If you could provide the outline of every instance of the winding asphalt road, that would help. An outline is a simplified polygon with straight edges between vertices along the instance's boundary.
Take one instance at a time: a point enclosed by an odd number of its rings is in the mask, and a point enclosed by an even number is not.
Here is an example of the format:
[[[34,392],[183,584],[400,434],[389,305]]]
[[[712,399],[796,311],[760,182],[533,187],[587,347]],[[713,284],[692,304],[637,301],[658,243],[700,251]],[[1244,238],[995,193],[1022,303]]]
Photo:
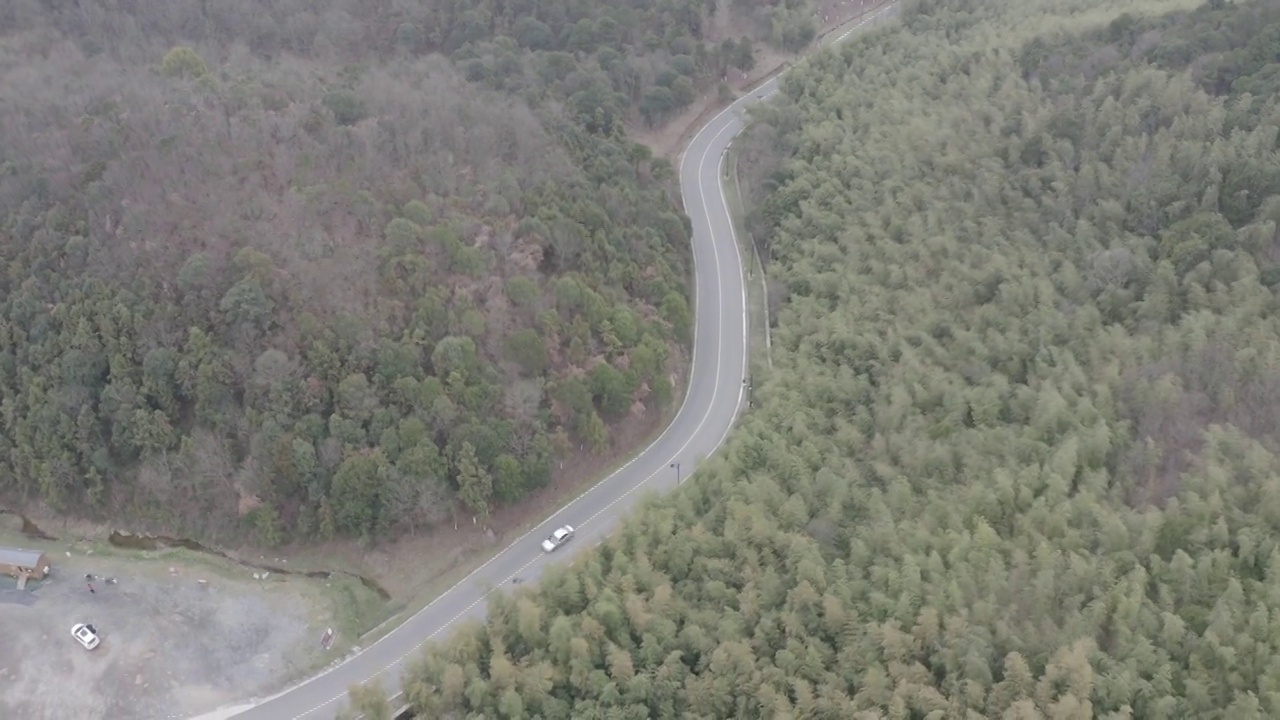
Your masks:
[[[328,720],[344,705],[348,686],[377,679],[398,698],[401,674],[427,642],[440,637],[459,622],[483,616],[490,593],[509,584],[514,577],[535,580],[548,563],[561,561],[599,543],[648,491],[670,490],[724,442],[745,402],[748,350],[746,289],[742,261],[721,182],[727,148],[745,125],[741,110],[777,91],[775,77],[718,114],[696,134],[680,160],[680,177],[685,211],[692,220],[696,320],[689,390],[674,420],[658,439],[623,466],[508,547],[398,627],[346,661],[234,716],[239,720]],[[577,530],[575,539],[554,554],[543,553],[539,542],[561,524],[572,524]],[[836,43],[858,28],[883,16],[892,6],[867,17],[837,38]]]

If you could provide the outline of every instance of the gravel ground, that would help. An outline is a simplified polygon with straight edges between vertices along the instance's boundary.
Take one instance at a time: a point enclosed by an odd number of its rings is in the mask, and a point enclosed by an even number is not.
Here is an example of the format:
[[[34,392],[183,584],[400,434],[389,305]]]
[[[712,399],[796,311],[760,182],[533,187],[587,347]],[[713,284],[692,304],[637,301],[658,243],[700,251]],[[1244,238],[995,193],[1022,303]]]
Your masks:
[[[311,610],[287,582],[255,581],[247,570],[243,582],[212,574],[205,569],[164,564],[139,570],[139,563],[117,558],[67,558],[51,553],[55,568],[53,578],[19,593],[10,578],[0,578],[0,718],[103,720],[181,720],[270,690],[316,656],[319,631],[310,624]],[[92,653],[81,648],[69,632],[77,621],[95,624],[102,642]],[[119,577],[118,583],[94,582],[95,593],[88,592],[84,573]]]

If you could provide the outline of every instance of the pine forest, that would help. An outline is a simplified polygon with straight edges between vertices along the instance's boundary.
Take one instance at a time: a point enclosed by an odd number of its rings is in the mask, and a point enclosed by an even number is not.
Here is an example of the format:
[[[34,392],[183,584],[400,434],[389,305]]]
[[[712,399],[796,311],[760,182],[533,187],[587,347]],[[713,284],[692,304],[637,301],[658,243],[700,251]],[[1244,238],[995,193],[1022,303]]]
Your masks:
[[[421,658],[404,687],[420,718],[761,718],[1248,719],[1280,716],[1280,342],[1280,9],[1272,2],[1120,2],[1116,0],[904,0],[897,23],[799,63],[739,142],[749,226],[768,267],[775,297],[773,372],[757,381],[757,401],[726,449],[677,494],[650,502],[597,549],[547,571],[538,585],[492,600],[486,622],[472,624]],[[377,692],[356,688],[355,705],[374,718]]]
[[[53,514],[190,536],[205,542],[267,546],[342,538],[376,543],[515,504],[550,481],[559,463],[628,449],[614,443],[617,429],[641,417],[652,423],[671,410],[687,366],[690,325],[689,236],[672,167],[625,131],[660,125],[718,87],[728,71],[753,68],[759,50],[802,48],[816,33],[809,2],[772,6],[687,0],[507,2],[356,0],[142,0],[104,4],[5,0],[0,9],[0,499]],[[712,22],[741,32],[707,39]]]

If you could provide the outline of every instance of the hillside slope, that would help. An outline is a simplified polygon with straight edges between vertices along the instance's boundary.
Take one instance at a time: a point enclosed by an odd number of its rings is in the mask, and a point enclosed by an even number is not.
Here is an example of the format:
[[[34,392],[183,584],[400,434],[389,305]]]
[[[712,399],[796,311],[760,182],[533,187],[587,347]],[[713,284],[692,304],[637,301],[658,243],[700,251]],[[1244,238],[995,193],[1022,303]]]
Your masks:
[[[551,98],[528,101],[469,82],[440,55],[370,55],[368,65],[344,65],[339,55],[285,43],[252,49],[215,33],[170,3],[168,14],[122,9],[87,18],[55,8],[8,13],[0,45],[0,247],[5,269],[0,285],[0,495],[15,502],[227,542],[390,537],[462,514],[480,516],[548,482],[554,462],[610,446],[609,425],[666,406],[689,329],[687,228],[677,209],[671,170],[611,127],[588,127]]]
[[[1273,403],[1280,364],[1280,317],[1277,313],[1280,102],[1275,99],[1277,12],[1265,3],[1214,3],[1193,13],[1148,19],[1120,15],[1132,2],[911,3],[902,27],[820,56],[785,78],[781,100],[754,131],[754,157],[782,162],[755,170],[766,205],[758,218],[785,301],[774,338],[775,375],[757,389],[757,408],[721,460],[670,499],[656,502],[575,566],[550,571],[539,586],[491,603],[488,622],[429,652],[405,687],[420,717],[674,717],[1259,718],[1280,715],[1277,617],[1280,450]]]

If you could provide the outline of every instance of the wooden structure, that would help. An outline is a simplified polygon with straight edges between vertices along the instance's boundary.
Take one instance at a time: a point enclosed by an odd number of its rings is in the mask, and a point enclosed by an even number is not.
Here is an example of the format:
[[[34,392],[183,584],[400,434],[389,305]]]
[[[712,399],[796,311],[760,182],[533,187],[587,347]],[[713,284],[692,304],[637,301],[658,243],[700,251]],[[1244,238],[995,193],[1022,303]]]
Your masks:
[[[41,580],[50,572],[51,562],[46,554],[39,551],[5,547],[0,547],[0,574],[7,575],[17,578],[22,585],[27,580]]]

